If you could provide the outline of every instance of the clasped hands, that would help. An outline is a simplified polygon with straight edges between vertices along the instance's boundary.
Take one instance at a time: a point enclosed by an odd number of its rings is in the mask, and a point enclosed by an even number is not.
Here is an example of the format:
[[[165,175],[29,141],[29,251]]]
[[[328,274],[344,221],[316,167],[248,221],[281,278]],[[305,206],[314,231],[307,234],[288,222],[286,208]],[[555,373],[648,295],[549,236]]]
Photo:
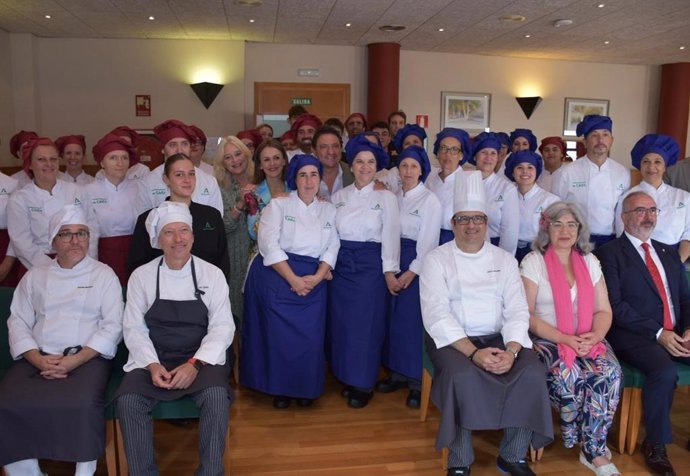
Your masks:
[[[298,295],[303,297],[309,294],[322,280],[321,278],[314,274],[315,275],[295,276],[289,283],[292,291]],[[323,279],[327,280],[331,280],[333,277],[330,269],[326,274]]]
[[[170,390],[175,389],[184,389],[189,388],[196,378],[198,373],[195,367],[189,363],[185,363],[168,372],[160,363],[150,363],[147,367],[151,375],[153,385],[157,387]]]
[[[507,373],[512,367],[516,359],[515,356],[512,352],[493,347],[488,347],[477,350],[474,354],[472,361],[475,365],[488,372],[499,375]]]
[[[658,342],[674,357],[690,357],[690,329],[684,332],[682,337],[671,330],[662,330],[662,331],[658,338]]]
[[[67,378],[72,371],[84,363],[81,355],[76,354],[65,356],[58,354],[41,354],[38,350],[34,349],[25,353],[24,356],[26,360],[39,370],[42,377],[46,379],[62,379]]]
[[[565,335],[564,339],[562,343],[567,345],[575,351],[578,357],[584,357],[589,354],[594,346],[604,339],[595,332],[587,332],[579,335]]]

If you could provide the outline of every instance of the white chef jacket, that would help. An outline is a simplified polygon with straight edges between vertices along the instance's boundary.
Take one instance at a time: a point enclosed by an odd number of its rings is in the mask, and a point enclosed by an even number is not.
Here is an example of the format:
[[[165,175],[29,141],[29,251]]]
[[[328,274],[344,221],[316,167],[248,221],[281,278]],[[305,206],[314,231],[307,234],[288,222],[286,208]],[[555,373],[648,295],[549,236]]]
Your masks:
[[[264,259],[264,265],[269,266],[288,259],[287,253],[316,258],[328,264],[331,268],[335,268],[340,243],[335,226],[336,220],[336,211],[334,205],[328,202],[322,201],[315,197],[313,202],[307,206],[299,197],[297,191],[293,191],[286,197],[277,197],[271,200],[261,214],[258,237],[258,248]]]
[[[113,185],[106,177],[94,181],[84,188],[84,205],[87,211],[87,219],[89,223],[97,221],[101,237],[112,237],[128,235],[132,234],[138,217],[137,200],[143,185],[140,180],[132,180],[126,179],[117,186]]]
[[[213,165],[209,164],[210,163],[203,161],[205,160],[201,160],[199,167],[202,171],[206,172],[209,175],[215,177]]]
[[[454,202],[453,204],[455,180],[458,175],[464,173],[462,167],[458,167],[458,169],[448,176],[442,181],[439,175],[442,169],[436,168],[432,169],[425,183],[426,187],[436,195],[442,207],[442,215],[441,228],[447,230],[452,230],[451,220],[454,214]]]
[[[65,172],[61,173],[58,177],[59,179],[67,182],[76,183],[80,185],[86,185],[94,181],[94,177],[85,173],[83,170],[79,175],[75,178]]]
[[[55,258],[45,265],[35,266],[23,277],[15,291],[11,306],[11,314],[8,320],[9,340],[12,357],[16,360],[29,350],[39,349],[49,354],[62,354],[66,348],[79,345],[92,348],[106,358],[114,357],[122,335],[123,300],[121,287],[117,277],[110,267],[85,255],[85,258],[71,269],[61,268]]]
[[[400,242],[400,215],[396,196],[387,190],[374,190],[374,181],[360,190],[353,184],[333,194],[332,201],[336,208],[336,224],[338,233],[341,240],[365,242],[377,242],[382,244],[382,260],[383,272],[399,272]]]
[[[676,245],[683,240],[690,240],[690,193],[663,183],[658,189],[644,181],[620,196],[615,214],[616,222],[616,235],[620,236],[624,230],[624,226],[621,216],[623,208],[623,199],[631,193],[638,191],[644,192],[651,196],[661,211],[657,218],[657,224],[651,236],[652,239],[671,245]]]
[[[7,207],[10,197],[18,188],[19,184],[17,180],[1,172],[0,173],[0,229],[7,229]],[[6,256],[15,256],[11,241],[7,250]]]
[[[74,204],[83,205],[83,190],[78,184],[57,180],[51,193],[40,188],[33,182],[12,194],[7,208],[8,230],[16,255],[24,266],[29,269],[33,266],[50,263],[51,259],[46,254],[53,252],[52,245],[48,240],[49,236],[49,222],[51,217],[65,206]],[[99,232],[98,223],[89,223],[90,237],[88,255],[97,260]]]
[[[145,165],[139,162],[129,167],[126,176],[127,179],[133,180],[137,180],[142,179],[150,173],[150,169]],[[95,176],[96,179],[105,178],[105,173],[103,169],[100,169]]]
[[[622,165],[608,157],[600,168],[585,156],[578,159],[570,165],[560,167],[554,174],[553,183],[551,192],[557,195],[564,200],[576,202],[582,209],[592,234],[601,235],[610,235],[614,233],[615,209],[619,198],[630,186],[630,171]]]
[[[525,247],[527,243],[532,242],[536,237],[539,230],[539,224],[542,212],[551,204],[561,200],[559,197],[544,190],[536,184],[524,196],[518,191],[518,198],[520,213],[520,222],[518,238],[519,247]]]
[[[438,246],[441,224],[441,217],[442,211],[440,202],[434,193],[429,190],[421,182],[406,194],[401,189],[398,193],[398,204],[400,212],[401,237],[416,241],[416,258],[409,264],[409,270],[418,275],[421,273],[423,258],[430,251]]]
[[[169,195],[169,189],[163,181],[164,164],[162,164],[141,179],[144,186],[140,195],[138,212],[140,214],[150,209],[158,207]],[[215,178],[195,166],[196,178],[196,185],[191,198],[194,202],[214,207],[223,215],[224,211],[219,187]]]
[[[543,168],[541,173],[536,183],[544,190],[548,192],[552,192],[554,172],[550,172]]]
[[[333,190],[330,192],[327,185],[322,179],[320,183],[319,193],[319,197],[331,201],[332,194],[342,189],[343,189],[343,169],[340,163],[337,169],[337,175],[333,185]]]
[[[485,242],[478,253],[466,253],[460,250],[453,240],[429,252],[424,260],[420,281],[420,293],[423,325],[439,349],[466,337],[488,335],[501,332],[504,343],[516,341],[526,348],[531,348],[532,344],[528,335],[529,321],[529,310],[516,259],[504,250]]]
[[[499,247],[514,255],[517,249],[520,220],[517,189],[514,184],[505,178],[493,173],[483,181],[486,194],[486,202],[488,214],[488,236],[491,238],[499,237]]]
[[[199,289],[205,293],[200,298],[208,308],[208,331],[194,357],[204,362],[215,365],[221,365],[225,363],[227,349],[232,343],[235,327],[232,317],[228,286],[224,276],[218,267],[194,256],[195,273]],[[129,351],[129,358],[124,368],[125,372],[145,367],[152,363],[160,363],[156,351],[149,337],[149,330],[144,319],[144,315],[154,303],[156,296],[156,278],[162,256],[136,269],[129,278],[127,290],[127,300],[124,314],[123,329],[125,343]],[[167,267],[164,258],[160,270],[160,298],[173,301],[196,300],[191,270],[191,259],[179,270],[173,270]]]
[[[20,189],[31,182],[33,181],[23,169],[11,175],[11,177],[18,181],[18,189]]]

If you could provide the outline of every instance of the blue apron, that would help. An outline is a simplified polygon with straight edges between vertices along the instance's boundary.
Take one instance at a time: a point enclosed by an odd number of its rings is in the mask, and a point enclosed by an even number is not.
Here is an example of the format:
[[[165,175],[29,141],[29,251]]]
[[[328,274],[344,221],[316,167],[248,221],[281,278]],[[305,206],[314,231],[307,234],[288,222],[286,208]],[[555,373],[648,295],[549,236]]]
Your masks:
[[[374,242],[361,242],[342,240],[332,280],[329,284],[328,301],[328,359],[333,373],[342,383],[364,389],[371,389],[377,380],[381,359],[381,354],[385,331],[385,315],[389,295],[382,270],[381,244]]]
[[[302,297],[291,291],[289,283],[270,266],[264,266],[262,255],[257,255],[251,265],[245,287],[244,302],[244,316],[242,334],[240,381],[243,385],[268,394],[311,399],[317,398],[324,392],[325,362],[324,348],[326,313],[327,286],[324,280],[307,295]],[[296,275],[301,276],[315,274],[319,265],[319,259],[288,253],[288,264]]]
[[[387,320],[387,332],[383,350],[383,365],[392,370],[414,380],[421,380],[422,372],[422,351],[423,329],[419,290],[419,278],[415,277],[406,290],[402,290],[398,295],[391,298]],[[411,263],[416,257],[416,241],[409,239],[401,238],[400,272],[406,271]]]
[[[439,245],[442,245],[454,239],[454,234],[452,230],[442,229],[440,231],[439,241]]]

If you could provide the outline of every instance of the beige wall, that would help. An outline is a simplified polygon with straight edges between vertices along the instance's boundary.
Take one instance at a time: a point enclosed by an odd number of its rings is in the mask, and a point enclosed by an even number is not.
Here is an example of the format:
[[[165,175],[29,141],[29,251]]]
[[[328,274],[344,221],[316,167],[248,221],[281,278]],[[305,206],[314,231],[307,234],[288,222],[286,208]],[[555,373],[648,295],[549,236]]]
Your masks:
[[[244,43],[231,41],[117,40],[49,39],[12,34],[12,64],[14,116],[12,130],[31,127],[52,138],[71,133],[80,133],[86,136],[89,150],[102,135],[114,126],[125,124],[137,129],[149,129],[163,120],[177,118],[199,126],[210,136],[217,136],[241,128],[244,111]],[[190,83],[205,80],[226,84],[208,111],[189,87]],[[150,94],[152,102],[152,117],[135,117],[135,94]],[[3,165],[17,165],[10,160],[5,146],[2,150]],[[35,119],[30,112],[32,97],[35,101]],[[9,137],[3,133],[3,143]],[[3,42],[0,36],[0,50]]]
[[[366,111],[366,47],[282,45],[228,41],[48,39],[0,32],[0,151],[1,165],[17,165],[8,156],[7,143],[12,133],[20,128],[34,128],[51,137],[69,133],[85,133],[90,148],[102,134],[115,125],[126,124],[136,128],[148,128],[165,119],[176,117],[199,126],[212,136],[235,132],[253,124],[254,81],[351,83],[351,110]],[[440,91],[492,93],[491,129],[509,131],[516,127],[529,127],[540,137],[561,133],[565,97],[605,98],[610,100],[615,140],[613,156],[623,163],[629,164],[629,150],[639,137],[656,127],[660,67],[613,65],[406,51],[401,51],[400,105],[412,119],[417,114],[429,114],[429,133],[432,137],[440,129]],[[225,87],[209,110],[205,109],[187,84],[204,80],[223,83]],[[544,98],[530,120],[526,119],[514,98],[518,95],[535,95]],[[135,94],[150,94],[152,98],[152,118],[137,118],[134,114]],[[319,68],[321,77],[315,79],[297,77],[297,68]],[[191,77],[205,69],[212,77]]]

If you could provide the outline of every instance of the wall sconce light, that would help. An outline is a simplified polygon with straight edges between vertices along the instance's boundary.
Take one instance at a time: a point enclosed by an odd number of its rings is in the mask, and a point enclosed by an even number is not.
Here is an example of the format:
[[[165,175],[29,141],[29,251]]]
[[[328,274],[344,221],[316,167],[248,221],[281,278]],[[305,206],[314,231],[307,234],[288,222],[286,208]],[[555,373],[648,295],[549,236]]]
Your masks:
[[[529,119],[542,99],[540,96],[535,96],[531,97],[515,97],[522,110],[527,118]]]
[[[224,86],[225,85],[207,82],[198,83],[192,84],[190,86],[193,90],[204,106],[208,109]]]

